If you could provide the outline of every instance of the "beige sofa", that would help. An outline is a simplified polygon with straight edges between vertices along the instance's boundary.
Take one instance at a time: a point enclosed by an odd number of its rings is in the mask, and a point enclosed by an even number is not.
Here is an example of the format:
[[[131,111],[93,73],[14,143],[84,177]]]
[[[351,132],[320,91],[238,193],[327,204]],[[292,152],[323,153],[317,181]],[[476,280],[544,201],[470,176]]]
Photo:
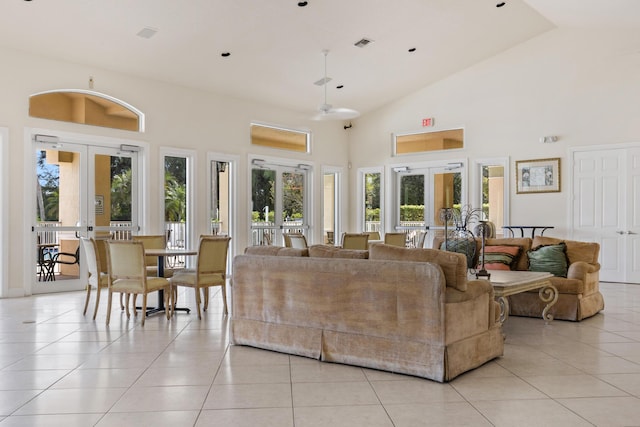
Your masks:
[[[486,239],[485,245],[501,245],[518,246],[522,248],[519,256],[512,267],[513,270],[525,271],[529,269],[528,251],[544,245],[554,245],[562,242],[566,243],[566,254],[569,266],[566,277],[553,277],[550,281],[558,291],[558,301],[549,311],[555,319],[578,321],[592,316],[604,309],[604,299],[599,290],[599,273],[600,267],[598,260],[600,247],[598,243],[577,241],[541,236],[536,236],[532,238],[506,238]],[[541,300],[538,294],[538,289],[509,297],[510,314],[517,316],[540,317],[546,303]],[[439,248],[442,242],[442,238],[435,238],[433,242],[433,248]],[[481,250],[481,242],[477,241],[476,264]]]
[[[333,362],[349,364],[417,376],[444,382],[503,354],[503,337],[492,287],[485,281],[467,281],[465,261],[463,255],[427,249],[415,249],[422,252],[422,258],[413,256],[417,262],[383,259],[397,256],[406,249],[393,247],[391,252],[372,248],[370,252],[344,250],[328,247],[311,246],[308,250],[292,250],[288,248],[248,248],[245,254],[234,258],[232,294],[231,343],[238,345],[246,345]]]

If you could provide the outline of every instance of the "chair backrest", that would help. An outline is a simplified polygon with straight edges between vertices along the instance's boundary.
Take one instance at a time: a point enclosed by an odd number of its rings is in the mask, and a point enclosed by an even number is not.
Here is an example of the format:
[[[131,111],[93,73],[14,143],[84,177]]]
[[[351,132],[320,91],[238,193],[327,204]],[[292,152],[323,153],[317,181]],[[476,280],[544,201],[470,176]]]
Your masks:
[[[108,271],[107,254],[106,241],[109,240],[106,236],[105,238],[95,238],[94,240],[96,245],[98,258],[99,262],[98,266],[101,273],[107,273]]]
[[[290,247],[300,249],[308,248],[306,239],[304,235],[300,233],[284,233],[283,235],[284,239],[285,247]]]
[[[416,245],[417,248],[424,248],[424,246],[427,234],[427,231],[423,231],[425,232],[421,232]]]
[[[342,249],[347,249],[368,250],[368,243],[369,235],[360,233],[344,233],[342,239]]]
[[[369,235],[369,240],[381,240],[381,237],[379,232],[377,231],[371,231],[365,233]]]
[[[166,246],[166,235],[135,235],[131,237],[133,241],[142,242],[144,249],[164,249]],[[158,266],[158,256],[145,256],[145,262],[146,266]]]
[[[106,241],[107,249],[108,268],[110,279],[110,285],[119,280],[126,281],[129,289],[137,288],[142,292],[146,292],[146,269],[144,259],[144,247],[141,241]]]
[[[197,261],[197,275],[200,276],[208,274],[222,274],[224,278],[226,272],[228,248],[231,237],[225,237],[206,235],[200,237]]]
[[[402,247],[406,247],[406,234],[404,233],[397,233],[393,232],[395,233],[385,233],[384,238],[384,243],[390,245]]]
[[[327,243],[333,245],[334,243],[334,231],[327,231]]]
[[[99,283],[100,272],[101,270],[100,264],[100,260],[98,254],[96,242],[93,238],[89,238],[81,237],[80,239],[82,248],[84,250],[88,273],[89,273],[89,284],[97,287]]]

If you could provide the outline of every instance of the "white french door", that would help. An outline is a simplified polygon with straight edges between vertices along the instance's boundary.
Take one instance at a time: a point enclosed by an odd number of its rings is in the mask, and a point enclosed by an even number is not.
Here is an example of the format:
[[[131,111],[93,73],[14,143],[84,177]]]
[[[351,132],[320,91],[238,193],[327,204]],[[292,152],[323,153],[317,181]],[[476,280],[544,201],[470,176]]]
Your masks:
[[[291,233],[296,232],[305,234],[309,240],[308,230],[309,226],[308,187],[310,166],[305,165],[291,166],[276,164],[272,164],[254,160],[251,175],[252,188],[251,193],[252,214],[250,235],[252,245],[276,245],[283,246],[283,233]]]
[[[83,251],[79,247],[79,237],[128,239],[133,231],[138,229],[138,160],[136,151],[61,141],[54,137],[40,138],[36,136],[33,143],[34,153],[34,169],[36,181],[33,216],[33,270],[32,293],[47,293],[83,289],[86,284],[81,278],[86,276]]]
[[[445,166],[437,165],[426,167],[395,167],[395,190],[396,198],[394,204],[395,230],[408,233],[408,245],[415,246],[420,240],[420,234],[427,232],[427,246],[430,246],[430,241],[436,233],[441,233],[445,227],[445,223],[441,217],[442,208],[460,208],[464,202],[465,193],[462,162]]]
[[[640,147],[616,148],[573,152],[573,204],[572,209],[573,237],[579,240],[594,241],[600,243],[600,279],[606,281],[640,283]]]

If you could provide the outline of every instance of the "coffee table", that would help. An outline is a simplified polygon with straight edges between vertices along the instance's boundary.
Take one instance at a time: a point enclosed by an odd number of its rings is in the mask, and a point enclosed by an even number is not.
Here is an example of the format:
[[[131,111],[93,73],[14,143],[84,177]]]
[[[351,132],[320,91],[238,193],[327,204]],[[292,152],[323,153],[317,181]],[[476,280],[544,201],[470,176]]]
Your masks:
[[[516,271],[491,270],[489,280],[494,289],[494,295],[496,300],[500,306],[500,320],[503,324],[509,316],[509,307],[508,296],[517,294],[535,289],[539,289],[539,297],[546,305],[542,312],[542,317],[547,324],[553,320],[553,316],[548,310],[558,301],[558,291],[551,283],[549,279],[554,276],[550,273],[544,272]]]

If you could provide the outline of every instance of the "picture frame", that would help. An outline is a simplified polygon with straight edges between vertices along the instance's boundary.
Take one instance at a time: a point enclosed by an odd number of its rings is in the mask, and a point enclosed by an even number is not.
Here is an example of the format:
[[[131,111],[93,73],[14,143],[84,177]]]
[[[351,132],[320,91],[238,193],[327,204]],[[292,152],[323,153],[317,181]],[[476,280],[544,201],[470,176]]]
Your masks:
[[[549,158],[545,159],[540,159],[516,161],[516,194],[560,192],[561,190],[560,158]]]

